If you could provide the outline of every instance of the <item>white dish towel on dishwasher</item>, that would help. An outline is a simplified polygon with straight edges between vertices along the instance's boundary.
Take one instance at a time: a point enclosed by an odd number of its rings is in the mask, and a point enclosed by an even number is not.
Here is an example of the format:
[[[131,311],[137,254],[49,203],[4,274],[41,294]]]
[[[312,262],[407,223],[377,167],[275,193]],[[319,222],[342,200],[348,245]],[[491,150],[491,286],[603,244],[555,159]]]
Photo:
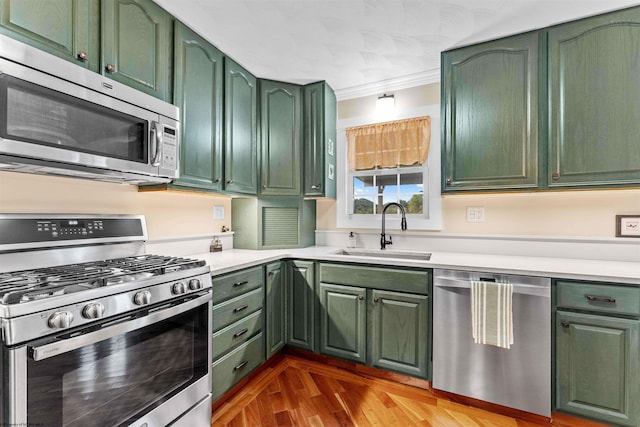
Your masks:
[[[499,283],[480,281],[472,281],[471,286],[472,335],[475,343],[480,344],[492,345],[502,348],[509,349],[513,342],[513,325],[512,302],[513,285],[509,283]]]

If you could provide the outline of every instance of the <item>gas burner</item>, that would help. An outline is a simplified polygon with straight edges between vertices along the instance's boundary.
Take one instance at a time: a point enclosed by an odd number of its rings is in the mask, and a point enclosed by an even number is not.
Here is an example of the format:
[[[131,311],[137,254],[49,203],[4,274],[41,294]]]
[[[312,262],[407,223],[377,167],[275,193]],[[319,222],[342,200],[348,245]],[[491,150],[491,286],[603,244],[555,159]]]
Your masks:
[[[14,304],[59,296],[88,289],[144,280],[172,272],[204,266],[204,261],[174,257],[151,255],[143,255],[92,262],[50,267],[46,268],[5,273],[0,274],[0,301],[5,304]]]

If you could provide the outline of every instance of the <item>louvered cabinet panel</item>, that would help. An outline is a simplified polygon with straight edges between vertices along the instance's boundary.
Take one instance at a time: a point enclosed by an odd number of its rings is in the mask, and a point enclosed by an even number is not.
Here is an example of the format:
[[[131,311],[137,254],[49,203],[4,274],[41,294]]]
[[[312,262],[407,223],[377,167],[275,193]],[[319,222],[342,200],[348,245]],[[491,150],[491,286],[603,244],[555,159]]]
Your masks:
[[[234,247],[245,249],[272,249],[306,247],[315,244],[315,200],[304,200],[298,197],[263,197],[259,198],[232,198],[232,228],[234,232]]]

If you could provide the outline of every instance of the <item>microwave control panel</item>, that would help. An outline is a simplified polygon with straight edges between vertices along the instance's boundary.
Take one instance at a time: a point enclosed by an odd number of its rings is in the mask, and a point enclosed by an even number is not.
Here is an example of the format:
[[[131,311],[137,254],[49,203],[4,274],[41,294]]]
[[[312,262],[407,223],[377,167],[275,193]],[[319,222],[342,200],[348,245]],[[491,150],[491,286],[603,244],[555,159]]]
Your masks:
[[[168,126],[163,126],[162,152],[161,168],[166,169],[177,170],[177,133],[176,129]]]

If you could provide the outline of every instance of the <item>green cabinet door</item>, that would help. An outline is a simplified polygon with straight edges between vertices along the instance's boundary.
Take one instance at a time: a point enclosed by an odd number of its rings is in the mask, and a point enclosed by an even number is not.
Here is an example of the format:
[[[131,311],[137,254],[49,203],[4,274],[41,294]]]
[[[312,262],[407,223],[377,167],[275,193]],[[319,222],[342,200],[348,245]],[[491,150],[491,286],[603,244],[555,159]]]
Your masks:
[[[336,98],[334,92],[326,82],[318,82],[304,86],[304,113],[303,164],[303,191],[305,197],[319,197],[336,198],[336,180],[335,176],[336,158],[336,123],[337,119]]]
[[[285,276],[282,262],[279,261],[274,263],[268,264],[265,268],[266,282],[266,353],[267,359],[273,355],[285,345],[285,327],[286,323],[285,308]]]
[[[623,184],[640,184],[640,145],[638,141],[640,130],[640,65],[638,58],[640,34],[640,7],[612,13],[557,26],[548,32],[549,165],[549,187]]]
[[[429,319],[429,301],[428,296],[376,290],[371,290],[371,319],[370,326],[371,330],[369,341],[372,365],[379,368],[404,373],[418,377],[427,378],[428,373],[429,351],[430,344],[429,335],[430,328]]]
[[[172,16],[150,0],[103,0],[101,19],[101,49],[103,73],[110,78],[171,103],[172,26]]]
[[[225,189],[230,192],[256,195],[258,178],[257,169],[257,91],[256,78],[246,70],[229,58],[225,58],[225,161]]]
[[[291,260],[287,261],[286,292],[287,329],[286,327],[287,344],[311,351],[317,351],[316,340],[316,313],[317,309],[315,287],[316,282],[315,275],[315,264],[313,261]]]
[[[366,364],[366,289],[358,287],[337,285],[320,282],[318,290],[319,294],[320,308],[319,318],[320,322],[320,352],[326,354]]]
[[[174,85],[175,103],[181,110],[180,178],[174,182],[180,186],[193,187],[206,190],[222,190],[223,170],[222,133],[222,106],[223,54],[183,24],[176,21],[174,41]]]
[[[639,379],[640,351],[640,321],[626,319],[558,311],[556,318],[556,409],[579,415],[592,417],[605,422],[631,426],[640,426],[640,383]]]
[[[444,192],[463,190],[489,190],[535,188],[538,184],[538,33],[534,32],[493,41],[442,53],[442,112],[443,128],[442,187]]]
[[[92,70],[98,72],[100,59],[99,50],[99,0],[0,0],[0,33]]]
[[[261,139],[261,195],[289,195],[293,196],[301,194],[301,150],[302,110],[301,89],[298,85],[267,80],[260,80],[260,117]]]

